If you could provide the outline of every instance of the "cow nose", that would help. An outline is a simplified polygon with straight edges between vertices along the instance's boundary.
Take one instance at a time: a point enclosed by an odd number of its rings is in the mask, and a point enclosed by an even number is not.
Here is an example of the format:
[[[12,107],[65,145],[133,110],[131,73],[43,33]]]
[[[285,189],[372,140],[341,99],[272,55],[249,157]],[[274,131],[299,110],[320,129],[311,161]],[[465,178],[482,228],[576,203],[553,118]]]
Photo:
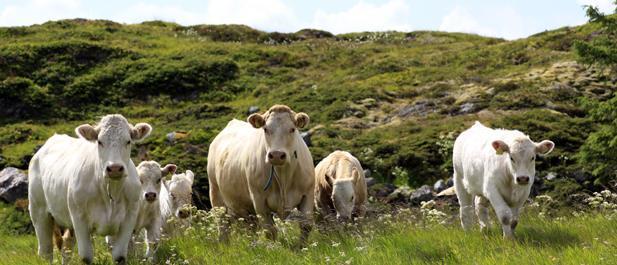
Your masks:
[[[147,192],[145,195],[145,199],[149,202],[151,202],[155,201],[157,196],[155,192]]]
[[[530,179],[529,176],[518,176],[516,179],[518,183],[524,185],[524,184],[528,184]]]
[[[182,209],[178,211],[178,217],[182,218],[180,219],[184,219],[188,217],[189,217],[189,211],[186,209]]]
[[[286,153],[282,151],[271,151],[268,153],[268,157],[270,161],[274,164],[283,164],[286,158]]]
[[[122,165],[116,164],[111,164],[113,165],[108,165],[106,168],[107,172],[112,173],[120,173],[124,171],[124,167]]]
[[[108,177],[113,178],[120,178],[124,176],[124,167],[120,164],[108,164],[110,165],[106,166],[106,172]]]

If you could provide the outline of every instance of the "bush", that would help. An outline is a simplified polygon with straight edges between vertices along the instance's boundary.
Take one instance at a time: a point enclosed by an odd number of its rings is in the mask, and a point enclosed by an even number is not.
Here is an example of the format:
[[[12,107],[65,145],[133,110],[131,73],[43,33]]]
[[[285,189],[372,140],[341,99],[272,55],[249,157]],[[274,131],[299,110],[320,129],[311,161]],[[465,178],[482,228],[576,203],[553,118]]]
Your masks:
[[[13,235],[30,234],[34,232],[30,217],[27,210],[27,201],[19,201],[15,204],[25,204],[26,208],[21,205],[19,207],[15,206],[11,206],[0,202],[0,223],[2,224],[0,227],[0,234]]]
[[[34,84],[30,79],[18,77],[16,78],[10,78],[6,79],[0,83],[0,106],[5,106],[0,109],[0,117],[17,119],[39,117],[44,116],[51,107],[51,102],[46,90]]]

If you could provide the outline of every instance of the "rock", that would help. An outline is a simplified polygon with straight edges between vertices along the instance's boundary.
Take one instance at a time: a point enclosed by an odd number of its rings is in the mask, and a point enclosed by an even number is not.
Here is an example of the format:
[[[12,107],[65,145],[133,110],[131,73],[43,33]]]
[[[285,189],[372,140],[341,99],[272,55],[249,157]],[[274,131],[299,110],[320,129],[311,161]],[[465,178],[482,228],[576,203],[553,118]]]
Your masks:
[[[446,180],[446,184],[449,189],[449,187],[453,187],[454,184],[453,179],[453,178],[449,177],[451,178],[449,178]]]
[[[364,169],[364,174],[365,178],[370,178],[371,174],[372,173],[370,169]]]
[[[362,100],[361,99],[360,104],[363,106],[370,109],[377,106],[377,101],[375,99],[371,98],[366,98]]]
[[[377,182],[374,178],[368,177],[370,178],[365,178],[365,180],[367,187],[370,187],[376,184]]]
[[[457,113],[458,114],[466,114],[473,113],[477,111],[477,107],[476,104],[468,102],[461,105]]]
[[[16,168],[8,167],[1,171],[0,172],[0,198],[4,201],[9,203],[13,203],[19,199],[23,199],[27,198],[28,186],[28,178],[23,172]]]
[[[594,179],[592,178],[594,177],[590,174],[581,170],[578,170],[573,173],[573,178],[579,183],[583,183],[586,181]]]
[[[312,146],[311,135],[311,133],[309,132],[303,132],[302,131],[301,136],[307,146],[310,147]]]
[[[368,191],[370,195],[376,198],[385,199],[390,194],[397,188],[394,184],[388,183],[376,183],[369,188]]]
[[[184,131],[175,131],[167,134],[166,133],[166,138],[168,142],[172,144],[176,142],[176,140],[182,139],[188,137],[188,132]]]
[[[553,180],[557,178],[557,176],[555,172],[549,172],[545,177],[545,179],[551,181],[549,180]]]
[[[255,106],[250,106],[247,111],[247,115],[249,115],[259,112],[259,107]]]
[[[419,188],[413,191],[409,197],[409,202],[410,200],[411,205],[418,206],[420,205],[420,202],[424,201],[428,201],[434,198],[434,196],[432,192],[431,187],[427,185],[424,185]]]
[[[435,111],[434,110],[434,103],[426,101],[418,101],[412,105],[408,105],[403,107],[398,111],[397,115],[400,117],[406,117],[414,115],[415,116],[425,116],[430,113]]]
[[[441,180],[436,181],[433,186],[433,190],[436,192],[440,192],[448,188],[445,181]]]
[[[411,188],[407,186],[403,186],[399,187],[391,193],[386,197],[386,202],[390,203],[397,202],[401,202],[406,203],[409,197],[411,196],[412,192]]]

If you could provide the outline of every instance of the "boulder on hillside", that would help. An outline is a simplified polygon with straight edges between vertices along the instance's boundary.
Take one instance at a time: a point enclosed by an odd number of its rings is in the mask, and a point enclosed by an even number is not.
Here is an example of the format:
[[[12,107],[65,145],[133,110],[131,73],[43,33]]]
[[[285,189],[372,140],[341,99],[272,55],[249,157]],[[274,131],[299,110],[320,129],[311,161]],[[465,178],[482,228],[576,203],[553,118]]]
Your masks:
[[[438,193],[448,188],[446,182],[443,180],[441,179],[436,182],[435,182],[433,186],[433,190]]]
[[[386,202],[389,203],[406,203],[411,195],[412,194],[412,190],[410,187],[406,186],[402,186],[397,188],[386,197]]]
[[[13,203],[19,199],[23,199],[27,198],[28,184],[28,177],[21,170],[12,167],[8,167],[0,171],[0,199],[4,201],[9,203]]]
[[[432,192],[431,187],[427,185],[424,185],[419,188],[415,190],[410,194],[409,199],[410,203],[414,206],[419,206],[421,202],[426,201],[428,201],[434,198],[434,196]]]

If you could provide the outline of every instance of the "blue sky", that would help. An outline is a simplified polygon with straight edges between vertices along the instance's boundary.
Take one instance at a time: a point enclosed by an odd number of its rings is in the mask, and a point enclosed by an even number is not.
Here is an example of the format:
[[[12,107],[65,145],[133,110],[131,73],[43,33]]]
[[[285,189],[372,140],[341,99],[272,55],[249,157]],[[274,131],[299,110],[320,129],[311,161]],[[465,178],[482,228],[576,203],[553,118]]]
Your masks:
[[[0,0],[0,26],[15,26],[37,24],[50,20],[73,18],[108,19],[124,23],[137,23],[154,19],[176,22],[184,25],[203,24],[245,24],[258,29],[270,31],[293,32],[303,28],[318,28],[337,33],[394,30],[404,31],[423,30],[434,30],[475,33],[483,35],[514,39],[528,36],[535,33],[565,26],[579,25],[586,21],[583,5],[596,5],[603,11],[611,13],[615,10],[612,0],[446,0],[298,0],[291,1],[281,0],[93,0]]]

